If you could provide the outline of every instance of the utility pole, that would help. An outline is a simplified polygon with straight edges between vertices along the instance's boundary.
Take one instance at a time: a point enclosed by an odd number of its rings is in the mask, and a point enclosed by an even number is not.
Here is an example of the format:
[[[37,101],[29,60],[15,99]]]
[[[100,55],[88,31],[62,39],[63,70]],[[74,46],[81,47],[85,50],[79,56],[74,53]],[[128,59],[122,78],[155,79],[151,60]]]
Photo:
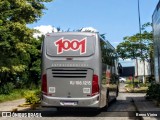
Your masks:
[[[141,20],[140,13],[140,9],[139,0],[138,1],[138,12],[139,24],[139,32],[141,36]],[[140,39],[141,39],[141,38],[140,37]]]
[[[141,22],[140,9],[140,4],[139,0],[138,1],[138,14],[139,22],[139,26],[140,40],[140,48],[142,44],[141,38],[142,40],[141,33]],[[144,69],[143,74],[143,84],[145,81],[145,60],[143,58],[143,64],[144,68],[142,69]],[[141,50],[141,58],[142,56],[142,48]],[[138,65],[137,68],[138,70]]]

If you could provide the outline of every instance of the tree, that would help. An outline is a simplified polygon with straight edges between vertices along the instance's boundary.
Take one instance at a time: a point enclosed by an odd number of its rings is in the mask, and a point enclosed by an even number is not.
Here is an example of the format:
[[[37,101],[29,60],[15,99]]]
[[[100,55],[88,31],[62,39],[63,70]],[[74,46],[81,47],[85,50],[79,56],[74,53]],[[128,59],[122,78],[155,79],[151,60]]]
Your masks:
[[[42,10],[46,9],[44,5],[44,2],[50,2],[53,0],[0,0],[0,52],[0,56],[1,54],[0,61],[0,86],[6,83],[6,82],[15,80],[17,76],[20,77],[18,76],[28,79],[28,73],[34,69],[34,65],[38,64],[32,61],[36,61],[39,56],[39,51],[37,48],[36,44],[39,44],[37,40],[32,37],[33,35],[34,30],[31,29],[26,26],[26,24],[30,24],[40,19],[40,18],[43,14]]]
[[[119,55],[122,59],[135,59],[139,58],[143,61],[146,60],[151,61],[151,70],[153,75],[153,33],[152,31],[148,32],[147,29],[147,27],[151,27],[152,25],[152,24],[148,22],[149,23],[147,23],[143,25],[142,26],[142,31],[141,35],[140,33],[134,34],[136,35],[124,37],[124,42],[120,43],[117,47],[117,51]]]
[[[146,27],[149,27],[153,24],[149,23],[147,23],[143,25],[142,28],[143,31],[142,34],[140,34],[138,33],[132,36],[128,36],[124,37],[124,42],[120,43],[117,47],[117,51],[122,59],[134,58],[138,57],[142,59],[142,60],[151,58],[150,55],[150,53],[153,53],[153,49],[151,49],[153,46],[153,35],[152,31],[150,32],[146,31]]]

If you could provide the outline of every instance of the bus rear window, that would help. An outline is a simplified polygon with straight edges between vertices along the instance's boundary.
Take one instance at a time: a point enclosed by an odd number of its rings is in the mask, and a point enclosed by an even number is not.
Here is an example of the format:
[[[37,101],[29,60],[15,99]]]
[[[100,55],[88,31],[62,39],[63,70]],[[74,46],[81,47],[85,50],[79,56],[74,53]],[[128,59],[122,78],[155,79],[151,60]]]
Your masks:
[[[94,54],[95,49],[95,45],[96,37],[94,36],[81,36],[83,35],[76,36],[78,35],[72,36],[70,36],[66,35],[68,36],[48,36],[45,38],[46,50],[47,55],[52,56],[90,56]]]

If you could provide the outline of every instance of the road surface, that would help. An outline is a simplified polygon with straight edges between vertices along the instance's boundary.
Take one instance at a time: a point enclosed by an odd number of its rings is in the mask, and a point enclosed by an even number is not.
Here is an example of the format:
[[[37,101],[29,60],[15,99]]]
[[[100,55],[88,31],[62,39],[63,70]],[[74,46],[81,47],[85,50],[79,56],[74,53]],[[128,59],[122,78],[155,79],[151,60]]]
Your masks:
[[[97,112],[93,111],[90,111],[85,109],[81,110],[65,109],[61,111],[57,111],[55,108],[51,108],[45,109],[38,111],[40,110],[34,111],[34,112],[41,113],[42,117],[42,118],[37,117],[33,118],[31,117],[30,119],[38,120],[42,119],[47,120],[68,120],[82,120],[80,119],[86,120],[92,119],[91,120],[95,119],[98,120],[104,120],[102,119],[109,120],[113,120],[111,119],[118,120],[124,120],[133,119],[133,120],[137,119],[138,120],[142,118],[138,117],[135,117],[136,109],[135,104],[134,106],[133,98],[136,97],[142,97],[146,95],[143,93],[124,93],[123,89],[124,85],[122,82],[120,85],[120,92],[118,98],[117,96],[117,101],[112,101],[107,109],[103,109]],[[16,117],[14,118],[9,118],[10,120],[14,119],[13,120],[25,119],[27,120],[29,118],[24,118]],[[0,120],[8,120],[8,118],[2,117]],[[26,111],[28,112],[32,112],[33,111]],[[48,116],[49,117],[44,117],[44,116]],[[122,93],[121,91],[122,89]]]

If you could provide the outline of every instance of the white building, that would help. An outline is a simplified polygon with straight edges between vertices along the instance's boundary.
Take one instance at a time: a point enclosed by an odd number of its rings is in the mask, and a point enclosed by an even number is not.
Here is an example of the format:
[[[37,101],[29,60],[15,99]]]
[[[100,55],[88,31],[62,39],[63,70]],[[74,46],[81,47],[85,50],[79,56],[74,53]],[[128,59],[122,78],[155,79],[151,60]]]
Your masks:
[[[145,76],[143,75],[147,76],[151,75],[150,63],[146,61],[143,62],[142,60],[137,60],[137,62],[136,64],[136,60],[134,60],[135,68],[135,76]],[[138,69],[138,70],[137,71],[137,69]]]
[[[143,80],[144,83],[145,79],[144,78],[151,75],[151,72],[150,63],[146,61],[143,62],[143,61],[139,59],[138,58],[136,62],[136,59],[133,60],[119,60],[119,61],[122,65],[122,67],[129,67],[134,66],[135,68],[135,75],[133,75],[139,77],[137,78]]]

